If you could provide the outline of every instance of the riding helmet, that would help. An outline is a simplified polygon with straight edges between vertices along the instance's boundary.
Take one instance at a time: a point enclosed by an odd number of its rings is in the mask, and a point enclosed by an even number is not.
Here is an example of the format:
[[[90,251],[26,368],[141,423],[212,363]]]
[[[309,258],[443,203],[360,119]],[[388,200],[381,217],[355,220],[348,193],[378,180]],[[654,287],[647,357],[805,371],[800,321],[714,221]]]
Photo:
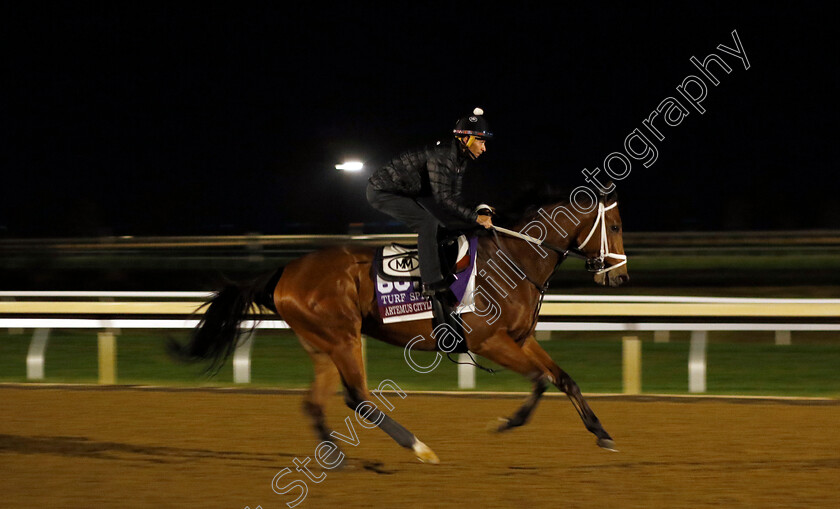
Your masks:
[[[477,138],[483,138],[488,139],[493,137],[492,131],[490,133],[489,125],[483,115],[484,111],[480,108],[475,108],[472,115],[464,117],[458,120],[452,132],[457,136],[473,136]]]

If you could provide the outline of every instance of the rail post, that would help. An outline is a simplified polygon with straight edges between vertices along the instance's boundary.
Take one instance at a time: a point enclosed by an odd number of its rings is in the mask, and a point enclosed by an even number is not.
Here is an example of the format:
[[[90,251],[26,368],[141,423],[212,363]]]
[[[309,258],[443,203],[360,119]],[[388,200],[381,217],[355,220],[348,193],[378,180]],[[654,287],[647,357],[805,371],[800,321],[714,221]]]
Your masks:
[[[624,394],[641,394],[641,342],[639,338],[635,336],[625,336],[622,340],[623,378],[623,390]]]
[[[255,335],[257,330],[242,330],[239,335],[233,357],[233,383],[242,384],[250,383],[251,379],[251,352]]]
[[[50,329],[43,328],[35,329],[27,354],[26,361],[27,379],[32,380],[43,380],[45,376],[44,370],[45,362],[45,353],[48,343]]]
[[[459,389],[474,389],[476,386],[476,372],[475,367],[472,363],[472,360],[468,354],[462,353],[458,355],[458,385]]]
[[[791,331],[787,330],[779,330],[775,332],[775,344],[778,346],[791,346]]]
[[[98,333],[98,350],[99,384],[115,384],[117,379],[116,352],[116,336],[111,330]]]
[[[688,365],[689,377],[689,393],[701,393],[706,392],[706,361],[707,331],[692,331],[690,342],[690,349]]]

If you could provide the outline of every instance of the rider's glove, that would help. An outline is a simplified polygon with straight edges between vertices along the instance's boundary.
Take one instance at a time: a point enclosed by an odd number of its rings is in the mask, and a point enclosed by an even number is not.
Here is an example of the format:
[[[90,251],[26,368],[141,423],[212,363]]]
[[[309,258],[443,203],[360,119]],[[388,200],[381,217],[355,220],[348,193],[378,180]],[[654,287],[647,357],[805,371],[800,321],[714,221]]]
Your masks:
[[[495,208],[489,205],[482,203],[476,207],[475,211],[478,215],[482,215],[495,216],[496,212]]]

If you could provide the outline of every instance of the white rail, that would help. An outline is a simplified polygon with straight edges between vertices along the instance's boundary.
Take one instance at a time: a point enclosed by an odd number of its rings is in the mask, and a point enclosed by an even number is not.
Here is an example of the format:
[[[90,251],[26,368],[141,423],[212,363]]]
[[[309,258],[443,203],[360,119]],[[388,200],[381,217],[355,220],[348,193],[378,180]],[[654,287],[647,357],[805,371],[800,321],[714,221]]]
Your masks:
[[[591,295],[549,294],[544,297],[544,302],[572,302],[595,303],[615,302],[648,303],[699,303],[722,304],[840,304],[840,299],[783,298],[721,297],[677,296],[614,295]],[[190,291],[0,291],[0,298],[92,298],[96,299],[109,298],[151,298],[174,299],[178,298],[197,299],[206,299],[212,296],[214,292]]]
[[[840,304],[840,299],[784,298],[754,298],[732,297],[709,297],[687,296],[640,296],[626,295],[604,296],[578,295],[565,295],[556,294],[545,296],[544,302],[578,302],[593,303],[616,302],[649,303],[697,303],[720,304]]]
[[[790,345],[792,331],[840,331],[840,299],[788,299],[715,297],[546,295],[540,317],[554,319],[537,323],[538,339],[553,331],[615,331],[626,332],[655,331],[657,342],[667,341],[669,331],[688,331],[692,332],[688,366],[689,392],[705,392],[707,333],[711,331],[775,331],[777,345]],[[183,318],[193,312],[200,302],[212,296],[212,292],[188,292],[0,291],[0,328],[35,329],[27,357],[27,379],[44,379],[44,362],[50,329],[91,329],[95,330],[142,329],[192,329],[199,323],[198,318]],[[233,356],[234,383],[250,383],[251,351],[255,336],[249,335],[241,339]],[[256,323],[247,320],[241,329],[289,329],[286,321],[270,318]],[[459,365],[458,375],[460,388],[475,387],[474,366]],[[625,383],[636,393],[641,388],[640,368],[633,368],[633,373],[625,373]],[[648,321],[662,317],[695,318],[691,321]],[[128,315],[177,315],[179,318],[141,317],[124,317]],[[164,301],[117,302],[112,299],[160,299]],[[641,366],[641,359],[627,358],[628,366]],[[115,367],[106,362],[99,368],[116,374]],[[634,348],[628,355],[641,357],[641,348]],[[172,301],[175,299],[196,299],[192,302]],[[79,318],[78,315],[92,315],[96,318]],[[60,299],[45,302],[31,299]],[[785,320],[781,324],[770,319]],[[43,318],[31,315],[50,315]],[[751,320],[766,319],[760,323]]]
[[[212,296],[214,292],[176,291],[0,291],[0,298],[100,298],[161,298],[165,299],[184,298],[206,299]]]

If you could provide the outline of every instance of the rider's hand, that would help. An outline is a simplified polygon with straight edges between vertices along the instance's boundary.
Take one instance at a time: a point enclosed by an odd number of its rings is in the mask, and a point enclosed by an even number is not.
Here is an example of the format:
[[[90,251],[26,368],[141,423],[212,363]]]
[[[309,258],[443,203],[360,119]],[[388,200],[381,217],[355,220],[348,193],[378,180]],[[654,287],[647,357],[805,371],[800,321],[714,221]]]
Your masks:
[[[478,215],[476,221],[477,223],[481,224],[484,228],[488,229],[493,227],[493,222],[492,224],[491,216],[487,215]]]

